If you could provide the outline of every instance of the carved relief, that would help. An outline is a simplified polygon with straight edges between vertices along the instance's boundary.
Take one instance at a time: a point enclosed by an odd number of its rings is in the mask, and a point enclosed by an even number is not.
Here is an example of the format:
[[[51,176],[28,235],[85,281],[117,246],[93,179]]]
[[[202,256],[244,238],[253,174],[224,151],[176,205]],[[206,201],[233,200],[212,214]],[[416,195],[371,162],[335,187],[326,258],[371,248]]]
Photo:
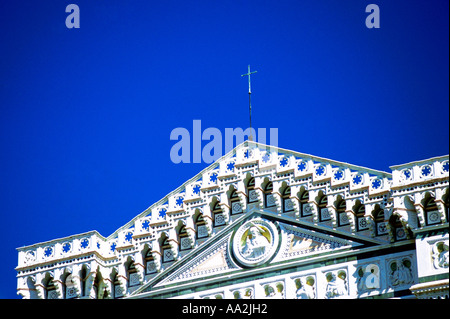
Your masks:
[[[240,263],[246,266],[255,266],[260,265],[268,261],[274,254],[278,247],[279,237],[277,229],[275,225],[269,221],[258,218],[255,218],[244,223],[235,233],[232,246],[234,255]]]
[[[448,239],[446,240],[437,241],[437,242],[433,244],[432,249],[432,257],[433,265],[436,269],[449,268],[449,241]]]
[[[357,287],[359,292],[376,289],[380,288],[380,271],[378,265],[374,264],[370,264],[361,266],[357,269],[356,273],[357,281]]]
[[[300,299],[315,299],[316,297],[316,282],[315,275],[310,275],[294,279],[294,280],[296,287],[295,297],[293,298]]]
[[[200,297],[203,299],[224,299],[224,294],[223,292],[220,292],[216,293],[207,295]]]
[[[331,271],[326,273],[325,275],[327,283],[325,297],[327,299],[335,298],[338,297],[348,295],[348,278],[346,270],[340,269],[342,270]]]
[[[254,292],[254,288],[252,287],[246,287],[248,288],[243,288],[235,290],[232,291],[233,297],[235,299],[254,299],[255,297]]]
[[[391,286],[396,287],[412,283],[414,280],[413,271],[412,269],[413,265],[410,257],[405,257],[401,259],[396,259],[389,261],[388,266],[388,274],[389,281]]]
[[[285,297],[285,287],[284,282],[280,281],[269,283],[263,285],[264,292],[264,296],[265,298],[278,299],[284,299]]]

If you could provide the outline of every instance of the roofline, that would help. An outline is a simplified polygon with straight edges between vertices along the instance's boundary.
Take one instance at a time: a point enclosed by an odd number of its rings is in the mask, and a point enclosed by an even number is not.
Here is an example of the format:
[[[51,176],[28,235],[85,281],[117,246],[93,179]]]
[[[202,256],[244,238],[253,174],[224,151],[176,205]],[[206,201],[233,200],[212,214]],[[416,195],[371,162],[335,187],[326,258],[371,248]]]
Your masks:
[[[276,148],[278,150],[284,153],[288,153],[295,156],[295,155],[300,157],[323,161],[327,162],[333,165],[340,166],[344,165],[352,169],[358,170],[362,169],[374,174],[380,174],[387,175],[384,177],[387,177],[392,178],[392,174],[384,171],[378,170],[373,169],[365,167],[347,163],[348,162],[341,162],[323,157],[316,156],[304,153],[302,153],[290,150],[264,144],[255,142],[254,141],[250,141],[249,143],[253,143],[257,146]]]
[[[18,247],[15,250],[20,251],[32,248],[35,246],[38,247],[42,245],[49,244],[54,244],[56,240],[57,241],[61,241],[68,240],[74,238],[91,235],[95,235],[99,236],[102,240],[108,240],[103,236],[96,230],[92,230],[90,231],[81,233],[68,236],[45,241],[29,245]]]
[[[232,156],[235,154],[237,149],[242,145],[248,141],[244,141],[244,142],[240,144],[230,151],[205,168],[188,180],[184,182],[178,187],[172,191],[168,193],[159,200],[155,202],[142,212],[133,218],[128,222],[124,225],[119,228],[107,237],[106,240],[110,240],[110,239],[114,238],[117,233],[132,226],[136,220],[143,217],[148,214],[150,209],[158,206],[163,204],[171,195],[179,193],[180,191],[184,189],[185,185],[189,184],[189,183],[197,181],[198,178],[202,177],[205,172],[209,170],[214,168],[219,162]]]
[[[159,200],[155,202],[146,209],[125,224],[114,231],[106,238],[95,230],[87,232],[42,242],[27,246],[16,248],[18,250],[22,250],[48,243],[54,242],[56,240],[62,240],[94,233],[106,241],[113,239],[119,232],[132,226],[136,220],[147,215],[153,207],[156,207],[164,203],[171,196],[178,193],[184,189],[186,185],[197,180],[202,177],[204,173],[216,167],[220,161],[221,161],[234,156],[239,148],[246,147],[252,144],[256,147],[274,149],[279,152],[295,156],[328,163],[337,166],[345,166],[351,169],[358,170],[364,170],[372,174],[379,175],[383,175],[383,177],[392,178],[392,174],[384,171],[372,169],[365,167],[337,161],[326,158],[298,152],[282,148],[253,141],[246,140],[212,163],[191,178],[184,182],[178,187],[165,195]],[[404,164],[389,166],[392,170],[426,161],[436,160],[448,158],[450,155],[443,155],[419,161],[416,161]]]
[[[377,175],[381,174],[383,177],[392,178],[392,174],[387,172],[372,169],[361,166],[351,164],[344,162],[340,162],[322,157],[315,156],[286,149],[253,141],[246,140],[205,168],[195,175],[195,176],[184,182],[178,187],[155,202],[142,212],[133,218],[128,222],[109,235],[106,239],[107,240],[113,239],[119,232],[132,226],[136,220],[145,216],[149,213],[149,210],[162,204],[171,196],[180,192],[188,184],[195,181],[202,176],[207,171],[214,168],[218,165],[219,162],[235,155],[238,149],[242,147],[246,147],[252,144],[257,147],[267,148],[271,148],[283,153],[319,161],[327,162],[333,165],[340,166],[345,166],[355,170],[364,170],[370,173]]]
[[[414,161],[407,163],[395,165],[388,167],[392,170],[393,170],[401,168],[408,166],[414,165],[428,161],[442,160],[450,157],[449,156],[448,154],[446,155],[438,156],[426,159],[415,161]]]

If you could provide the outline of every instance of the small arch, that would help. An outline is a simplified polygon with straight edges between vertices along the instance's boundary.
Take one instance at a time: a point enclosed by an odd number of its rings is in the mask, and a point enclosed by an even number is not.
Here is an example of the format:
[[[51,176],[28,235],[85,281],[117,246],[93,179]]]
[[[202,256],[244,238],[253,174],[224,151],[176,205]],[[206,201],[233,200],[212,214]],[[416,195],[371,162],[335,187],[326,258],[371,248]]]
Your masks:
[[[247,197],[247,202],[249,203],[253,203],[258,201],[257,192],[256,194],[255,185],[255,178],[253,177],[251,177],[248,181],[246,185]]]
[[[301,217],[305,217],[310,216],[312,215],[312,211],[308,203],[309,201],[309,193],[307,190],[303,190],[300,194],[300,205]]]
[[[213,226],[216,227],[222,226],[226,224],[224,213],[222,209],[218,200],[214,197],[212,203],[212,212],[213,222]]]
[[[106,285],[103,279],[103,277],[99,267],[98,266],[95,276],[94,280],[92,284],[92,288],[94,292],[95,293],[90,295],[91,298],[100,299],[104,299],[109,297],[108,290],[106,289]]]
[[[64,298],[67,299],[72,299],[78,297],[78,295],[76,289],[76,285],[75,278],[71,273],[67,273],[64,280]]]
[[[30,292],[29,299],[39,299],[38,293],[36,287],[34,278],[31,276],[27,278],[26,282],[26,286]]]
[[[289,184],[285,181],[283,181],[281,185],[281,187],[279,187],[278,192],[283,195],[289,187],[289,195],[290,193],[290,188]]]
[[[367,230],[369,227],[369,225],[365,216],[365,205],[363,205],[358,199],[357,201],[358,203],[354,206],[356,207],[355,209],[356,215],[355,213],[356,221],[356,230],[359,231]]]
[[[113,269],[112,274],[111,272],[112,290],[112,296],[114,299],[118,299],[123,297],[124,296],[124,292],[119,279],[119,275],[116,269]]]
[[[350,223],[346,210],[346,201],[341,197],[340,197],[337,202],[336,205],[336,210],[338,222],[338,226],[345,226],[350,224]]]
[[[208,230],[206,225],[206,221],[204,219],[203,214],[201,210],[197,210],[193,217],[196,234],[197,239],[208,237]]]
[[[145,273],[146,275],[153,274],[157,272],[156,266],[153,255],[151,249],[147,246],[145,250],[144,251],[144,259]]]
[[[372,216],[375,223],[375,234],[376,236],[380,236],[388,234],[387,224],[385,221],[385,213],[383,209],[377,204],[376,204],[374,209],[372,213]]]
[[[229,198],[229,202],[231,209],[231,214],[234,215],[239,214],[243,212],[242,207],[239,196],[235,187],[233,186],[229,187],[231,188]]]
[[[331,220],[331,216],[327,207],[328,205],[328,199],[326,195],[321,191],[319,194],[318,206],[319,210],[319,218],[321,222]]]
[[[181,225],[178,230],[177,232],[178,236],[179,248],[180,251],[188,250],[192,248],[191,245],[191,241],[187,232],[186,227],[185,225]],[[178,222],[181,223],[181,222],[182,221]]]
[[[93,284],[93,288],[95,293],[95,298],[99,299],[103,299],[108,298],[108,292],[104,283],[102,275],[100,271],[97,271]]]
[[[403,225],[398,215],[394,214],[390,217],[389,222],[390,226],[393,231],[393,240],[396,241],[406,240],[407,239],[407,235],[406,230]]]
[[[428,193],[427,193],[424,200],[425,223],[427,226],[439,224],[441,223],[441,219],[435,199]]]
[[[293,199],[291,199],[291,190],[290,186],[286,186],[282,192],[282,200],[283,212],[285,213],[294,211]]]
[[[266,176],[263,180],[263,181],[260,186],[262,190],[263,189],[264,190],[267,186],[268,183],[271,183],[271,178],[267,177]]]
[[[130,258],[129,258],[127,263],[125,264],[127,277],[128,281],[128,285],[129,287],[133,287],[136,286],[140,284],[139,278],[136,267],[135,262]]]
[[[164,232],[163,231],[159,240],[161,254],[162,256],[162,262],[170,262],[174,261],[174,257],[171,245],[168,237],[166,233]]]
[[[46,273],[43,283],[45,290],[45,299],[58,299],[58,294],[56,289],[56,285],[55,285],[53,276],[52,276],[48,273]]]
[[[264,188],[264,204],[266,208],[268,208],[276,206],[275,199],[274,201],[273,194],[273,184],[270,180],[269,182],[267,182]]]
[[[81,270],[80,271],[80,278],[81,288],[80,295],[82,296],[86,296],[86,282],[88,274],[89,273],[86,265],[83,265]]]

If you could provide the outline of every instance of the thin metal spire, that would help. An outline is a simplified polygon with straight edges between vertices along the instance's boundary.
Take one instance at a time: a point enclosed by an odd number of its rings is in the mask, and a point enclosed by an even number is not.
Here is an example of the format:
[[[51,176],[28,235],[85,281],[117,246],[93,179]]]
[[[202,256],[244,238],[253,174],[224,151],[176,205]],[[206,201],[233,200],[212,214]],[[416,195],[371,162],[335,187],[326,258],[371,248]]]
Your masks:
[[[246,76],[248,76],[248,81],[249,89],[248,94],[249,92],[249,111],[250,129],[250,133],[249,140],[252,141],[253,139],[251,133],[252,133],[251,114],[251,79],[251,74],[257,73],[257,71],[250,72],[250,65],[248,65],[248,73],[246,74],[241,75],[241,77]]]

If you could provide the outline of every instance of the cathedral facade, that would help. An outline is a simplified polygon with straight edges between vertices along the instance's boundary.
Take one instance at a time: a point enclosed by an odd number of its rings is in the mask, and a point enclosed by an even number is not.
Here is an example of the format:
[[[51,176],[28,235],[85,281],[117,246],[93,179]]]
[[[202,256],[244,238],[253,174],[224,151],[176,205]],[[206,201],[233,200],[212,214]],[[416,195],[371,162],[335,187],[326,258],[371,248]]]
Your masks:
[[[385,172],[246,141],[170,193],[106,238],[94,231],[18,248],[17,291],[25,299],[120,298],[248,299],[278,298],[282,299],[431,298],[449,298],[449,155],[389,167],[392,172]]]

